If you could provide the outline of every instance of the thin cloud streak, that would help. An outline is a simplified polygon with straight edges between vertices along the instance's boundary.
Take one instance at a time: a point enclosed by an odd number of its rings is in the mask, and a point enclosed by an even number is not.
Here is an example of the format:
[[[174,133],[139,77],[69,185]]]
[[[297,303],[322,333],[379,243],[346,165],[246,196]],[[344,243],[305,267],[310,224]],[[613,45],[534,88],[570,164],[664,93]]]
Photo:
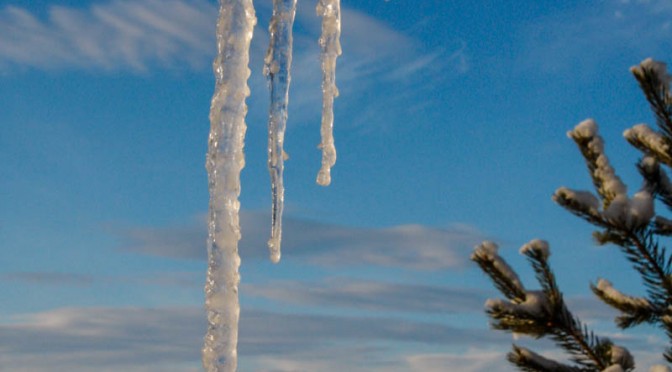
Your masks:
[[[602,2],[597,6],[578,8],[571,11],[535,20],[522,29],[521,37],[524,48],[517,62],[526,68],[539,69],[545,72],[554,72],[565,71],[569,69],[577,71],[600,68],[600,60],[619,58],[629,54],[635,55],[637,59],[629,63],[634,64],[649,56],[661,58],[661,54],[669,52],[670,42],[672,35],[672,8],[667,1],[611,1]]]
[[[419,270],[435,270],[463,268],[469,265],[468,260],[473,246],[484,239],[484,235],[475,230],[464,227],[456,227],[443,229],[426,227],[419,225],[404,225],[385,228],[356,228],[318,223],[292,218],[284,218],[284,246],[291,251],[293,256],[313,264],[330,267],[374,265]],[[121,249],[131,252],[171,258],[205,260],[205,243],[207,235],[204,224],[185,227],[161,227],[120,229],[112,232],[121,239]],[[241,221],[243,236],[240,244],[242,259],[267,259],[266,239],[268,219],[266,215],[256,213],[242,212]]]
[[[93,276],[81,274],[54,272],[10,272],[8,273],[0,274],[0,282],[19,282],[37,285],[70,286],[84,286],[92,284],[94,280]]]
[[[190,370],[198,367],[199,353],[205,321],[202,310],[194,308],[161,308],[151,309],[129,308],[72,308],[54,310],[23,317],[10,324],[0,324],[0,361],[4,367],[12,369],[81,371],[100,366],[104,370],[179,370]],[[389,347],[391,342],[409,347],[414,344],[435,345],[447,348],[468,343],[490,346],[503,341],[507,337],[484,330],[459,329],[436,323],[420,323],[390,318],[347,317],[286,314],[253,310],[242,312],[239,352],[250,365],[262,359],[279,358],[296,363],[306,360],[306,354],[323,355],[333,368],[326,370],[337,370],[336,366],[347,365],[349,361],[363,361],[375,354],[395,355]],[[356,350],[357,354],[348,354]]]
[[[117,0],[83,9],[55,6],[49,8],[48,19],[42,20],[21,7],[9,6],[0,9],[0,68],[32,68],[48,70],[73,68],[86,69],[100,69],[110,71],[128,69],[138,72],[146,71],[153,62],[168,67],[184,64],[193,67],[201,67],[211,54],[214,36],[209,36],[214,26],[215,7],[206,1],[156,0],[129,1]]]
[[[287,371],[306,370],[337,371],[352,366],[354,371],[443,371],[448,366],[453,370],[468,371],[511,370],[503,355],[510,348],[511,338],[509,334],[482,329],[455,328],[439,323],[424,323],[385,317],[335,316],[278,313],[251,309],[241,312],[240,352],[242,369],[260,371]],[[50,370],[85,371],[93,368],[103,371],[123,370],[128,371],[195,371],[200,369],[199,354],[205,322],[203,310],[196,308],[64,308],[15,318],[12,323],[0,324],[0,364],[10,370],[46,371]],[[660,363],[660,354],[652,353],[647,336],[619,337],[612,336],[617,343],[629,347],[642,366]],[[549,356],[564,358],[557,348],[546,341],[522,339],[515,342]]]
[[[435,313],[439,314],[458,313],[476,313],[482,311],[486,296],[478,290],[474,290],[463,288],[450,288],[428,285],[378,282],[374,281],[357,281],[350,279],[330,278],[324,283],[289,281],[275,282],[269,285],[248,284],[242,287],[247,296],[257,296],[283,303],[305,306],[318,306],[334,309],[344,308],[390,313]]]

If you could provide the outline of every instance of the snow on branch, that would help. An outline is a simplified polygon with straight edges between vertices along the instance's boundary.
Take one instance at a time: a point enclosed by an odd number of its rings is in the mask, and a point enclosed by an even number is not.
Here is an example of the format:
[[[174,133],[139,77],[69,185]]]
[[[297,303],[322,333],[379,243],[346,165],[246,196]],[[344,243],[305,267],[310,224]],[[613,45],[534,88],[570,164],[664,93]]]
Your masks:
[[[604,142],[598,131],[598,127],[594,120],[588,119],[578,124],[573,130],[567,133],[568,137],[572,138],[576,143],[581,151],[587,163],[594,184],[598,193],[603,198],[603,207],[607,208],[612,201],[617,197],[621,195],[625,195],[627,190],[625,185],[616,174],[607,157],[604,151]]]
[[[638,169],[646,184],[645,185],[656,197],[670,208],[672,208],[672,184],[666,172],[661,168],[659,160],[653,156],[646,156],[638,163]]]
[[[629,313],[642,312],[651,312],[651,305],[648,299],[626,295],[614,288],[611,282],[604,279],[600,279],[596,286],[590,286],[595,294],[606,303],[618,309],[623,312]]]
[[[518,276],[515,272],[508,264],[498,253],[498,246],[494,242],[488,241],[484,241],[480,245],[476,246],[472,254],[471,259],[477,263],[491,278],[499,290],[509,299],[523,301],[525,297],[525,290]]]
[[[638,124],[631,128],[624,131],[623,135],[629,143],[647,155],[653,155],[662,162],[672,167],[672,158],[670,155],[670,144],[668,140],[645,124]]]
[[[512,363],[524,370],[541,371],[575,372],[581,371],[579,370],[581,369],[563,364],[540,355],[529,349],[515,345],[514,345],[512,351],[507,355],[507,359]]]
[[[637,80],[642,90],[650,104],[653,111],[656,116],[658,125],[661,129],[668,137],[672,137],[672,119],[670,116],[672,112],[672,98],[669,91],[670,82],[672,79],[667,71],[667,67],[665,63],[657,61],[647,58],[638,65],[631,67],[631,71]]]

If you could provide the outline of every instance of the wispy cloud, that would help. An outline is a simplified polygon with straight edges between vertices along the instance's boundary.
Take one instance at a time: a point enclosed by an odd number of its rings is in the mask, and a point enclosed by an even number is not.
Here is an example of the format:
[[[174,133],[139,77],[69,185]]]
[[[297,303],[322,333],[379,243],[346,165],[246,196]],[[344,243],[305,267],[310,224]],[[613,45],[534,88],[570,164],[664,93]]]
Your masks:
[[[330,278],[325,283],[289,281],[274,282],[269,285],[258,285],[252,284],[244,285],[245,295],[259,296],[283,303],[312,306],[319,306],[331,309],[348,308],[352,309],[391,313],[409,312],[442,314],[462,312],[476,313],[481,311],[486,297],[481,291],[462,288],[451,288],[428,285],[380,282],[372,281],[357,281],[350,279]]]
[[[538,68],[548,71],[557,71],[595,69],[600,67],[600,61],[626,57],[632,65],[647,57],[669,58],[670,40],[672,36],[672,8],[668,1],[610,0],[591,5],[574,8],[532,21],[521,30],[524,50],[519,61],[523,66]]]
[[[241,328],[239,349],[241,370],[286,372],[302,370],[337,371],[345,369],[356,371],[443,371],[447,369],[463,371],[512,371],[503,356],[510,347],[511,335],[484,329],[451,327],[438,322],[426,323],[384,317],[334,316],[282,313],[244,309],[241,315]],[[0,323],[0,364],[9,370],[50,371],[54,370],[85,371],[93,369],[103,371],[200,371],[199,355],[205,323],[204,310],[196,308],[65,308],[14,318],[11,323]],[[660,353],[653,352],[645,335],[613,340],[632,349],[640,367],[660,362]],[[547,342],[522,339],[516,341],[548,356],[565,358],[558,350]]]
[[[130,69],[143,72],[151,64],[171,66],[183,64],[202,67],[211,53],[213,37],[207,37],[212,33],[215,7],[206,1],[168,0],[148,0],[134,1],[116,0],[105,3],[96,4],[84,9],[56,6],[49,7],[48,19],[41,19],[24,8],[13,6],[0,8],[0,68],[33,68],[50,70],[68,68],[115,70]]]
[[[9,282],[20,282],[38,285],[72,285],[79,286],[90,285],[93,281],[93,277],[89,275],[69,273],[53,272],[10,272],[8,273],[0,274],[0,282],[4,281]]]
[[[484,239],[484,235],[475,230],[463,226],[443,229],[426,227],[419,225],[405,225],[386,228],[357,228],[325,224],[285,217],[284,225],[283,244],[293,256],[315,264],[326,266],[376,265],[421,270],[434,270],[465,267],[473,246]],[[114,231],[122,240],[122,249],[138,253],[175,258],[205,259],[205,243],[207,235],[204,223],[186,227],[174,227],[133,228]],[[244,259],[259,259],[268,257],[266,247],[268,215],[246,212],[241,216],[241,227],[243,231],[243,238],[241,242],[241,253]]]
[[[440,353],[430,354],[420,354],[410,355],[406,357],[406,361],[410,370],[414,371],[435,372],[445,372],[448,365],[451,370],[465,372],[490,371],[513,371],[517,370],[509,364],[505,362],[505,353],[501,352],[484,350],[469,350],[468,352],[459,354]]]
[[[20,367],[26,370],[62,370],[77,371],[94,369],[108,371],[123,369],[130,371],[163,370],[194,370],[198,368],[199,354],[205,324],[203,310],[190,308],[147,309],[127,308],[97,308],[93,309],[72,308],[55,310],[23,317],[12,324],[0,324],[0,361],[5,369],[15,370]],[[329,368],[319,370],[336,370],[340,366],[366,362],[371,357],[378,361],[383,355],[398,368],[392,370],[405,370],[402,355],[390,345],[410,347],[414,344],[434,345],[447,348],[470,343],[488,346],[502,341],[507,338],[485,330],[458,329],[437,323],[418,323],[389,318],[376,318],[286,314],[250,310],[242,312],[240,347],[241,361],[254,370],[291,371],[290,364],[315,363],[318,356]],[[274,370],[262,368],[271,360],[284,360],[284,363],[273,363]],[[376,365],[370,361],[368,366],[360,364],[358,370],[364,371]]]
[[[0,9],[0,67],[54,69],[72,68],[145,71],[151,66],[173,67],[184,65],[201,68],[210,65],[215,45],[214,34],[217,11],[216,3],[204,0],[112,0],[96,3],[85,8],[50,6],[44,19],[24,8],[8,5]],[[353,56],[352,62],[345,62],[340,77],[344,81],[375,70],[392,70],[380,62],[397,56],[397,62],[405,60],[411,72],[429,58],[434,60],[435,53],[424,55],[417,41],[397,31],[374,18],[360,12],[344,8],[342,37],[345,51]],[[312,64],[317,64],[317,41],[320,25],[313,8],[300,6],[296,23],[302,26],[297,33],[295,43],[298,47],[295,64],[301,67],[306,56]],[[258,24],[252,49],[254,54],[264,55],[267,45],[267,25]],[[269,4],[259,4],[257,9],[260,14],[270,13]],[[455,51],[446,51],[448,56]],[[303,51],[309,45],[310,51]]]

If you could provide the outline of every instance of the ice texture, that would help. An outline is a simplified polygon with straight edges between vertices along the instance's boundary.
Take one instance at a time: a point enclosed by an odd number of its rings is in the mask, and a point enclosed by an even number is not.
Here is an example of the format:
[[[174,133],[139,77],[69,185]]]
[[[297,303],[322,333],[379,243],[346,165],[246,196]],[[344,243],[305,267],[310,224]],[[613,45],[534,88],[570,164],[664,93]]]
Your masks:
[[[291,78],[292,48],[292,30],[295,17],[297,0],[273,0],[273,14],[269,25],[270,43],[265,59],[264,72],[268,80],[271,97],[268,130],[268,166],[271,178],[272,200],[272,222],[271,237],[268,242],[269,252],[271,261],[275,263],[279,262],[281,256],[282,216],[284,204],[284,193],[283,174],[285,155],[283,146],[288,113],[289,89]]]
[[[317,184],[327,187],[331,182],[331,169],[336,161],[336,151],[334,143],[333,128],[334,116],[333,109],[335,97],[339,94],[335,81],[336,60],[341,54],[340,34],[341,30],[341,19],[340,0],[319,0],[316,10],[318,15],[322,17],[322,32],[319,42],[321,49],[321,61],[323,78],[322,83],[323,99],[321,129],[321,142],[318,147],[322,150],[321,168],[317,177]]]
[[[243,150],[246,127],[245,118],[247,111],[245,100],[250,93],[247,81],[250,74],[249,65],[249,49],[256,20],[252,0],[220,0],[219,17],[217,23],[217,42],[218,52],[213,64],[216,84],[210,111],[211,131],[209,137],[206,164],[208,175],[210,197],[208,231],[208,267],[205,288],[205,303],[208,325],[202,352],[203,367],[207,371],[234,372],[237,368],[237,352],[238,326],[240,310],[238,295],[240,257],[238,253],[238,242],[241,237],[239,222],[240,173],[245,163]]]

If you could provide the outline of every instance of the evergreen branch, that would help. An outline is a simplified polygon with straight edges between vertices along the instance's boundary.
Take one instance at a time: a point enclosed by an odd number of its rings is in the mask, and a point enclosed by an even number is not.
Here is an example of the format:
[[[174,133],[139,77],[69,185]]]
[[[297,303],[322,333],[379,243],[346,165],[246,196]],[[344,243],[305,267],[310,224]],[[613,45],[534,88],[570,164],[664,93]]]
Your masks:
[[[665,171],[660,166],[658,158],[647,156],[640,160],[637,167],[645,182],[645,186],[655,197],[666,205],[670,209],[672,209],[672,185]]]
[[[658,318],[658,313],[646,299],[629,296],[623,294],[612,287],[611,283],[603,279],[599,279],[597,286],[591,283],[590,287],[597,297],[607,304],[617,309],[623,314],[616,317],[616,323],[621,328],[626,328],[643,323],[654,323]]]
[[[672,268],[670,260],[665,259],[666,253],[664,249],[659,247],[653,236],[649,231],[624,231],[624,234],[629,244],[621,246],[628,259],[632,262],[634,267],[641,275],[654,306],[659,309],[663,309],[672,303],[672,280],[670,277],[670,272]]]
[[[526,256],[534,271],[536,279],[540,284],[546,299],[549,303],[551,312],[556,312],[561,309],[564,304],[561,293],[557,285],[554,274],[548,263],[548,258],[550,254],[548,243],[542,240],[534,240],[522,246],[520,253]]]
[[[672,157],[670,154],[670,140],[667,138],[654,131],[645,124],[640,124],[624,131],[623,135],[630,144],[641,151],[646,155],[650,156],[667,165],[672,167]]]
[[[577,317],[573,316],[563,303],[560,311],[555,314],[555,326],[551,338],[554,340],[572,355],[571,360],[585,367],[594,367],[601,371],[609,365],[609,359],[607,352],[612,344],[607,338],[603,340],[598,337],[584,325],[580,321]]]
[[[561,372],[579,372],[583,370],[573,366],[566,365],[544,357],[526,348],[518,346],[514,344],[511,352],[507,353],[507,360],[518,367],[521,371],[538,372],[554,371]]]
[[[489,276],[498,290],[507,298],[517,303],[523,302],[526,296],[524,288],[517,275],[504,259],[499,256],[497,252],[498,248],[496,244],[492,242],[486,241],[477,246],[471,256],[471,260],[477,263],[482,270]]]
[[[552,196],[552,200],[575,215],[586,220],[588,222],[598,226],[607,227],[608,225],[599,211],[599,201],[592,193],[585,191],[575,191],[565,187],[559,187]]]
[[[657,215],[653,222],[652,231],[653,234],[663,236],[672,236],[672,220],[671,220],[658,216]],[[669,267],[669,260],[667,265]],[[672,257],[669,258],[672,259]]]
[[[574,140],[583,156],[589,171],[592,180],[596,190],[602,198],[603,209],[607,209],[611,203],[617,196],[626,194],[626,187],[615,173],[604,151],[604,141],[598,132],[597,125],[591,118],[580,123],[572,130],[567,133],[568,137]]]
[[[508,301],[504,300],[490,300],[486,302],[487,313],[492,320],[491,324],[493,328],[528,335],[536,338],[548,336],[570,354],[572,360],[587,370],[594,371],[600,371],[610,365],[610,351],[613,344],[607,339],[601,340],[585,327],[579,319],[572,315],[566,306],[552,270],[547,260],[550,255],[548,244],[541,240],[533,240],[522,247],[520,252],[527,257],[535,271],[537,279],[542,287],[542,291],[527,291],[522,298]],[[532,365],[522,363],[528,368],[537,368]],[[478,246],[476,252],[483,251]]]
[[[672,112],[670,101],[669,87],[670,77],[667,73],[666,65],[664,63],[655,61],[649,58],[641,62],[640,65],[631,67],[631,71],[639,84],[656,117],[658,125],[668,138],[672,138],[672,119],[670,116]]]
[[[663,354],[664,357],[668,363],[672,363],[672,348],[667,348]]]

